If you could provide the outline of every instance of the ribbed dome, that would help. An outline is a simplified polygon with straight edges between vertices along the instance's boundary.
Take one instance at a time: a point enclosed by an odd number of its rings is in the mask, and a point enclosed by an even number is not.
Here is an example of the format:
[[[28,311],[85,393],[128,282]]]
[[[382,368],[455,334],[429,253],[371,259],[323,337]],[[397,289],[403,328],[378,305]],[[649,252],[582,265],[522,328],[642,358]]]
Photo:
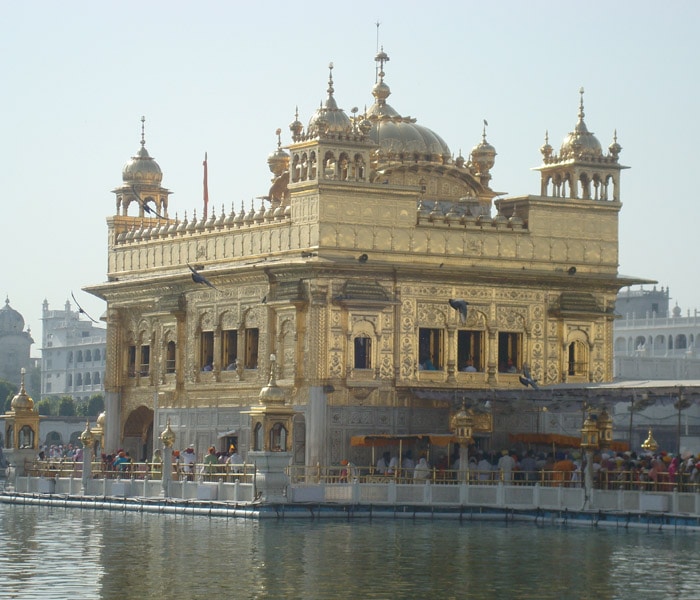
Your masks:
[[[6,298],[5,306],[0,311],[0,334],[13,333],[19,333],[23,332],[25,323],[23,316],[17,311],[11,308],[9,304],[9,298]]]
[[[574,131],[569,133],[565,138],[560,149],[560,159],[576,158],[578,159],[585,158],[596,158],[602,156],[602,148],[600,143],[593,133],[588,131],[584,121],[583,98],[583,88],[580,92],[581,95],[578,118]]]
[[[160,185],[162,181],[162,172],[159,166],[149,154],[145,147],[145,117],[141,117],[141,138],[140,143],[141,147],[137,153],[124,167],[122,173],[122,178],[124,182],[129,184],[142,183]]]
[[[479,173],[486,173],[494,166],[495,162],[496,151],[494,147],[486,141],[485,129],[484,131],[481,142],[473,148],[471,152],[472,162],[479,167]]]
[[[443,139],[433,131],[426,127],[416,124],[416,119],[408,117],[402,117],[394,108],[387,104],[386,100],[391,93],[389,86],[384,81],[384,63],[389,60],[388,56],[382,50],[374,59],[380,63],[379,78],[372,91],[375,101],[366,114],[372,125],[369,136],[380,147],[380,160],[418,160],[445,164],[451,162],[451,151]]]
[[[286,396],[285,390],[277,386],[276,377],[276,359],[274,355],[271,356],[270,374],[268,384],[262,388],[259,394],[259,402],[263,405],[284,405]]]
[[[20,389],[17,395],[14,396],[11,402],[11,409],[16,412],[21,411],[33,410],[34,403],[31,397],[27,393],[25,387],[25,370],[21,369],[21,380]]]
[[[278,177],[288,169],[289,165],[289,154],[281,148],[281,129],[277,129],[276,134],[278,137],[278,146],[275,152],[274,152],[269,155],[267,160],[270,171],[277,177]]]
[[[334,93],[332,74],[333,65],[332,62],[329,66],[330,73],[329,78],[328,97],[310,119],[307,131],[308,135],[315,135],[331,133],[349,133],[352,129],[352,124],[349,118],[342,109],[339,108],[333,95]]]
[[[142,140],[142,145],[136,156],[133,156],[129,162],[123,167],[122,178],[125,183],[144,183],[160,185],[163,177],[161,169],[157,163],[148,153]]]

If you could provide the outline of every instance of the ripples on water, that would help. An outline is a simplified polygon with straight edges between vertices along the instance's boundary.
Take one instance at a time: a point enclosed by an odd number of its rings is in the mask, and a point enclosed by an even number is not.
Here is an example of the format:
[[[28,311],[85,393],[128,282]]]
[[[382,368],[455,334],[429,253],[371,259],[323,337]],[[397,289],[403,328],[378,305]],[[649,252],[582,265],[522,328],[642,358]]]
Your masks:
[[[667,533],[581,528],[537,527],[532,524],[505,525],[498,523],[393,520],[355,521],[263,521],[70,510],[0,505],[0,598],[35,599],[87,598],[118,599],[227,599],[248,598],[361,599],[404,598],[545,600],[550,599],[655,599],[700,597],[700,537],[693,533]]]

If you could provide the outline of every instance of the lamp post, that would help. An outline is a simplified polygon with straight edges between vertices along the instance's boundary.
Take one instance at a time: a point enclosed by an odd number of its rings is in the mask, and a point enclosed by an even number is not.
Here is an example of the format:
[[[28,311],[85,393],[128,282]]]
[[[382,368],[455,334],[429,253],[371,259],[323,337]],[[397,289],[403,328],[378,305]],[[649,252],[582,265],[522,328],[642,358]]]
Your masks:
[[[452,416],[450,423],[450,427],[458,440],[460,445],[460,458],[459,479],[467,480],[468,466],[468,446],[474,443],[473,437],[474,419],[473,411],[466,408],[464,401],[459,411]]]
[[[613,419],[604,406],[598,413],[589,408],[581,430],[581,447],[584,452],[586,458],[584,473],[584,507],[589,502],[592,488],[593,488],[593,451],[610,446],[613,436]]]
[[[176,438],[175,434],[171,428],[170,419],[168,418],[166,425],[166,429],[161,433],[160,438],[163,444],[163,452],[162,475],[161,477],[163,493],[165,497],[169,497],[169,486],[172,476],[172,450],[171,450]]]
[[[95,437],[92,431],[91,432],[89,421],[86,421],[86,429],[80,434],[79,438],[83,446],[82,484],[83,495],[87,495],[88,491],[88,484],[92,477],[92,459],[93,445]]]
[[[629,432],[628,436],[630,448],[632,451],[633,423],[633,417],[635,412],[642,412],[652,404],[653,404],[653,400],[649,396],[648,392],[643,392],[638,399],[636,392],[634,392],[628,410],[630,414],[629,425]]]
[[[648,436],[646,440],[641,444],[641,448],[649,452],[654,453],[658,450],[658,444],[653,436],[651,427],[648,432]]]
[[[593,486],[593,474],[592,467],[593,451],[599,449],[599,433],[596,415],[589,411],[581,430],[581,447],[584,452],[585,457],[584,482],[584,508],[589,499],[591,490]]]

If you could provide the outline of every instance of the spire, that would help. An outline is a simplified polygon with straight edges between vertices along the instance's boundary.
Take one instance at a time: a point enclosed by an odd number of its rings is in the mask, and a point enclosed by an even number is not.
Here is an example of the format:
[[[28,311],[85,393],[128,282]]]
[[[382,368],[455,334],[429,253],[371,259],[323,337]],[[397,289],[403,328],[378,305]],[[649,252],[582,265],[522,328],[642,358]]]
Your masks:
[[[327,91],[329,96],[329,98],[333,96],[334,91],[333,84],[333,77],[332,72],[334,67],[333,62],[330,62],[328,67],[329,69],[329,76],[328,87]]]
[[[145,116],[141,116],[141,138],[140,143],[142,147],[145,147]]]

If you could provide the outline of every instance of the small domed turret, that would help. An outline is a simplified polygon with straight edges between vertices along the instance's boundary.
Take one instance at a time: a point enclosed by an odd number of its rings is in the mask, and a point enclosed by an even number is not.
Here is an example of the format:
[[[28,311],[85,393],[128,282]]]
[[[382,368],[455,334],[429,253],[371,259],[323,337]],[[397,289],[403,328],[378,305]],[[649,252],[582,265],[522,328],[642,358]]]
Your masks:
[[[20,389],[17,395],[14,396],[11,402],[11,409],[16,412],[33,410],[34,403],[31,397],[27,393],[25,387],[25,370],[24,367],[21,371],[21,380]]]
[[[288,126],[292,134],[292,138],[295,142],[300,140],[303,132],[303,124],[299,121],[298,114],[298,107],[296,107],[295,116],[295,120]]]
[[[141,147],[135,156],[123,167],[122,174],[122,179],[125,183],[134,184],[149,184],[160,185],[163,177],[162,172],[158,164],[149,154],[145,147],[144,127],[145,119],[146,118],[142,117],[142,130],[140,143]]]
[[[578,121],[573,132],[570,132],[564,140],[560,150],[560,157],[563,159],[578,158],[577,159],[602,157],[602,149],[600,143],[593,133],[589,132],[584,122],[583,95],[584,91],[581,87],[580,92],[581,96],[579,110]]]
[[[546,162],[550,158],[551,158],[553,153],[553,149],[549,142],[548,135],[548,131],[546,131],[545,136],[545,142],[540,149],[540,153],[541,152]]]
[[[477,170],[477,176],[480,177],[482,184],[487,186],[490,179],[491,179],[490,170],[495,164],[496,149],[486,141],[486,127],[488,124],[485,119],[482,135],[482,141],[471,150],[471,163]]]
[[[617,159],[622,149],[621,145],[617,141],[617,134],[616,129],[614,133],[613,141],[608,148],[611,156]]]
[[[267,160],[270,170],[276,178],[283,174],[289,168],[289,154],[281,149],[281,129],[277,128],[276,133],[278,140],[277,150],[269,155]]]
[[[352,124],[350,119],[343,110],[339,108],[333,95],[334,91],[332,73],[333,63],[329,63],[329,77],[328,98],[310,119],[307,131],[310,135],[320,135],[328,133],[349,133],[352,129]]]

